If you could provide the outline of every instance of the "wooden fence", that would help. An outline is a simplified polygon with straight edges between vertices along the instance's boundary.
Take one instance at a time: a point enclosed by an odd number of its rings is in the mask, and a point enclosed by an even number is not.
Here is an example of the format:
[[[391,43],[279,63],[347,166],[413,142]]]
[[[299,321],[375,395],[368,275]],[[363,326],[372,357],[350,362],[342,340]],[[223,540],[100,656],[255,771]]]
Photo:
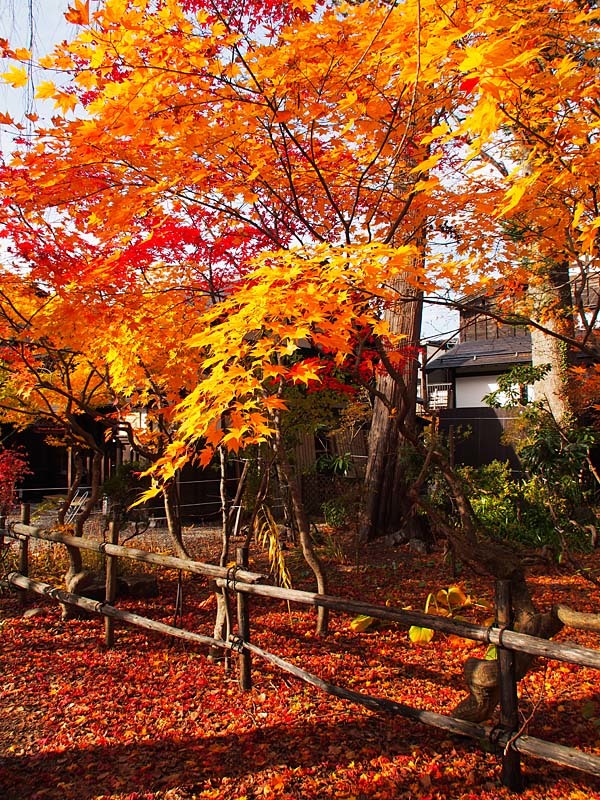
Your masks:
[[[16,539],[19,545],[19,570],[8,574],[6,584],[19,589],[23,598],[26,592],[35,592],[59,602],[72,605],[105,616],[106,646],[113,644],[112,621],[117,620],[195,643],[237,652],[240,659],[240,685],[243,690],[251,689],[251,656],[255,655],[327,693],[362,705],[375,711],[395,714],[457,734],[470,737],[500,755],[502,760],[502,783],[515,792],[523,789],[520,759],[521,754],[537,757],[600,777],[600,757],[588,754],[576,749],[528,736],[519,731],[517,689],[513,655],[518,652],[600,669],[600,652],[571,643],[557,643],[512,631],[508,628],[512,616],[508,582],[498,582],[496,593],[497,615],[496,626],[488,627],[427,614],[304,591],[282,588],[261,583],[262,576],[246,569],[244,553],[239,549],[235,567],[227,568],[120,546],[113,542],[101,543],[53,532],[30,526],[24,513],[23,521],[0,533]],[[253,595],[339,611],[353,615],[362,614],[408,626],[416,625],[496,646],[498,651],[500,700],[500,724],[493,729],[438,713],[419,709],[387,699],[371,696],[329,683],[252,643],[248,598]],[[119,557],[207,576],[225,593],[235,594],[237,601],[237,632],[226,641],[196,633],[115,608],[113,604],[115,587],[116,561]],[[28,542],[30,537],[103,553],[106,561],[106,599],[102,603],[70,593],[28,577]]]

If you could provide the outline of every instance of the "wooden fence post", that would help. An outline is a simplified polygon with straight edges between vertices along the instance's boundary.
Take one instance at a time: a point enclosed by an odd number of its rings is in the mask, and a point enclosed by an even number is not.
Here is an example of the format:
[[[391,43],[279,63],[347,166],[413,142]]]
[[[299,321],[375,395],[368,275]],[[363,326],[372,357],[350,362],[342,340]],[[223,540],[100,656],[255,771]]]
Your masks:
[[[105,601],[109,604],[113,604],[116,596],[118,556],[105,554]],[[114,646],[114,618],[105,615],[105,646],[109,649]],[[114,520],[109,523],[109,544],[118,544],[119,526]]]
[[[21,574],[27,577],[29,576],[28,560],[29,546],[29,536],[22,536],[19,540],[19,564],[18,569]],[[29,525],[30,521],[30,503],[22,503],[20,507],[20,520],[21,524]],[[19,594],[19,599],[22,606],[26,604],[28,600],[28,595],[26,590],[22,590]]]
[[[244,593],[236,591],[237,601],[238,633],[243,642],[250,642],[249,597]],[[244,691],[248,691],[252,689],[251,666],[251,654],[247,649],[243,649],[240,653],[239,663],[240,667],[240,672],[239,676],[240,688]],[[248,551],[246,547],[241,547],[236,549],[236,561],[243,569],[247,569],[248,565]]]
[[[515,735],[519,727],[517,684],[515,665],[515,652],[502,646],[502,636],[497,646],[497,656],[499,672],[500,712],[500,727],[510,736]],[[502,763],[501,778],[503,785],[515,792],[523,792],[524,784],[521,768],[520,753],[509,743],[505,748],[502,755]],[[496,584],[496,597],[497,623],[501,631],[508,628],[513,624],[513,618],[510,585],[509,580],[499,580]]]

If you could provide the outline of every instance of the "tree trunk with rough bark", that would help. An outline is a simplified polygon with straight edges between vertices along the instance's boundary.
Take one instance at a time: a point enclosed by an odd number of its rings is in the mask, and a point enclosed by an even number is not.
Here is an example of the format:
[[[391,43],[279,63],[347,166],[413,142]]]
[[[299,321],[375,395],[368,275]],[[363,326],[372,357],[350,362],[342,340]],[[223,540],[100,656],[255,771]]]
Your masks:
[[[399,299],[392,309],[386,309],[385,316],[392,332],[404,335],[407,359],[400,379],[387,373],[378,376],[368,446],[368,459],[365,479],[363,507],[361,511],[360,532],[363,540],[395,532],[410,524],[412,503],[406,502],[411,479],[408,473],[409,462],[414,456],[414,451],[401,430],[407,428],[416,434],[416,405],[418,381],[418,350],[422,316],[423,294],[404,279],[398,279],[393,283]]]
[[[574,334],[574,326],[568,264],[555,263],[550,267],[545,275],[532,283],[528,290],[533,309],[532,318],[547,330],[543,331],[532,325],[531,329],[532,351],[532,363],[533,367],[549,365],[550,369],[545,377],[534,384],[535,400],[542,403],[552,415],[557,424],[568,423],[572,416],[572,410],[568,392],[568,379],[569,353],[566,343],[558,337],[562,335],[572,338]]]

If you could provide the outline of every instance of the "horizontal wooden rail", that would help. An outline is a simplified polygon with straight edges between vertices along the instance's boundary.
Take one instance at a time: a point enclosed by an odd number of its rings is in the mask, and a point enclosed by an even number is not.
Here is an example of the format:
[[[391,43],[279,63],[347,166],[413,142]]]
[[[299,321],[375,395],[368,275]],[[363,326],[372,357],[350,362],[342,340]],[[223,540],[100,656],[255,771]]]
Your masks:
[[[106,603],[90,600],[14,572],[7,576],[8,584],[52,598],[56,601],[76,606],[89,612],[110,617],[146,629],[198,644],[215,646],[225,649],[237,649],[241,646],[287,672],[330,694],[359,704],[375,711],[399,714],[407,718],[461,735],[466,735],[479,741],[490,740],[491,729],[434,712],[419,709],[384,698],[378,698],[331,684],[277,656],[249,642],[227,642],[171,626],[133,613],[120,610]],[[519,736],[510,743],[519,752],[548,760],[595,775],[600,776],[600,757],[583,753],[575,749],[558,745],[528,736]],[[499,749],[508,745],[508,735],[504,733],[494,741]]]
[[[541,758],[591,774],[600,776],[600,757],[588,754],[581,751],[528,736],[522,735],[512,738],[510,732],[500,731],[496,737],[494,729],[434,712],[418,709],[392,700],[367,695],[329,683],[251,643],[243,643],[250,651],[285,671],[327,693],[362,705],[374,711],[396,714],[424,724],[448,731],[456,735],[466,735],[482,743],[486,742],[491,743],[494,748],[501,751],[508,745],[521,753]]]
[[[227,587],[243,593],[262,596],[314,606],[323,606],[329,609],[356,615],[366,615],[410,626],[415,625],[489,644],[500,645],[508,649],[594,668],[600,669],[600,651],[569,643],[558,643],[508,630],[455,621],[449,618],[396,608],[380,606],[334,596],[320,595],[316,593],[266,585],[250,585],[242,582],[238,584],[232,578],[228,580],[217,579],[216,584],[221,587]]]
[[[200,634],[195,633],[116,608],[108,603],[92,600],[54,587],[49,584],[26,577],[17,572],[12,572],[6,577],[9,584],[50,598],[58,602],[78,607],[90,613],[98,614],[163,634],[186,640],[198,644],[214,646],[230,650],[232,646],[230,643]]]
[[[228,578],[228,568],[189,559],[184,559],[113,544],[105,542],[99,542],[88,539],[55,532],[46,531],[45,529],[19,523],[15,523],[11,530],[4,531],[5,535],[17,538],[24,536],[56,543],[60,543],[77,548],[126,558],[202,575],[213,578]],[[236,570],[236,578],[245,582],[252,583],[264,579],[264,575],[244,570]]]
[[[88,612],[106,616],[143,628],[203,645],[215,645],[224,649],[246,649],[285,671],[330,694],[359,704],[375,711],[400,714],[408,718],[444,729],[455,734],[465,735],[482,741],[488,738],[487,730],[482,726],[436,713],[417,709],[391,700],[370,696],[332,684],[249,642],[236,641],[235,636],[231,642],[227,642],[191,632],[149,619],[140,615],[120,610],[107,603],[91,600],[24,576],[17,572],[12,572],[6,577],[9,584],[47,597],[58,602],[65,603],[81,608]]]
[[[119,609],[109,604],[87,599],[14,572],[7,576],[8,585],[38,593],[59,602],[76,606],[85,610],[146,629],[194,643],[241,651],[247,650],[300,679],[329,694],[357,703],[374,711],[397,714],[421,723],[436,727],[457,735],[465,735],[480,742],[490,742],[499,751],[509,746],[523,754],[540,758],[600,777],[600,758],[575,749],[525,735],[511,736],[510,732],[499,731],[496,737],[492,729],[435,712],[419,709],[385,698],[371,696],[332,684],[249,642],[234,639],[229,642],[198,634]],[[291,599],[314,605],[321,603],[332,609],[355,613],[380,612],[380,618],[419,625],[424,617],[427,622],[430,615],[402,611],[311,593],[266,586],[256,586],[239,582],[234,584],[218,579],[217,582],[241,592]],[[505,631],[499,644],[506,646],[505,638],[510,631]],[[452,621],[436,618],[448,624]],[[448,629],[453,632],[458,623]]]
[[[511,746],[520,753],[553,762],[557,764],[579,770],[600,777],[600,757],[585,753],[577,749],[557,744],[526,735],[522,735],[511,741]],[[506,745],[506,735],[499,740],[501,745]]]
[[[394,713],[422,723],[446,730],[456,735],[469,736],[482,742],[488,740],[488,729],[483,726],[474,723],[433,712],[418,709],[386,698],[376,697],[332,684],[297,666],[249,642],[245,642],[243,646],[251,652],[288,673],[331,695],[359,704],[376,712]]]
[[[354,615],[362,614],[408,626],[415,625],[498,646],[505,649],[600,669],[600,652],[568,642],[558,643],[496,627],[487,627],[414,611],[371,604],[339,597],[257,584],[265,576],[237,567],[232,569],[68,535],[18,523],[4,534],[23,541],[30,537],[93,551],[110,556],[116,556],[212,577],[218,586],[243,595],[254,595],[322,607]],[[103,616],[194,643],[254,654],[302,680],[332,695],[363,705],[371,710],[392,713],[457,734],[489,742],[496,751],[503,752],[509,748],[523,754],[540,758],[600,777],[600,757],[502,728],[495,730],[434,712],[417,709],[395,701],[363,694],[328,682],[240,637],[233,637],[231,643],[195,633],[116,608],[109,603],[93,601],[29,578],[18,572],[12,572],[2,584],[34,592]]]

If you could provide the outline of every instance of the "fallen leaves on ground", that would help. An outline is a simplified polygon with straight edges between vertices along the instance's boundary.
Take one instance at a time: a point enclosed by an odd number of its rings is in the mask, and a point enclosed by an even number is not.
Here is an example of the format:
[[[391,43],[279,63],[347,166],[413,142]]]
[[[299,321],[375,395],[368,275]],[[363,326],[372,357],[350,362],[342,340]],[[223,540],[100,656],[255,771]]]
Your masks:
[[[207,798],[230,800],[306,800],[330,797],[351,800],[445,800],[502,800],[512,795],[501,785],[499,759],[472,742],[401,718],[377,714],[321,693],[255,658],[252,691],[245,693],[238,688],[236,655],[229,665],[208,661],[204,650],[139,629],[118,626],[115,649],[105,650],[102,618],[61,621],[58,605],[36,599],[42,613],[25,619],[14,596],[1,596],[0,660],[3,678],[0,729],[0,795],[7,800],[187,800]],[[451,647],[441,635],[419,648],[411,644],[406,629],[389,623],[355,633],[349,616],[333,614],[329,638],[314,636],[314,614],[310,609],[251,598],[252,641],[335,684],[447,714],[462,697],[462,665],[466,657],[486,649],[472,643]],[[520,683],[520,705],[531,735],[600,754],[600,675],[589,669],[552,661],[540,664]],[[422,607],[429,592],[450,581],[440,555],[420,557],[400,549],[378,558],[375,566],[342,567],[332,573],[332,593],[400,606]],[[527,800],[600,798],[599,780],[540,760],[523,758]],[[532,584],[539,607],[566,601],[580,610],[598,609],[600,597],[582,579],[558,573],[533,578]],[[214,621],[206,584],[196,578],[185,581],[183,627],[210,635]],[[177,593],[176,576],[162,573],[160,599],[123,605],[147,616],[172,623]],[[558,638],[598,648],[599,635],[565,630]],[[478,580],[466,589],[491,599],[492,587]]]

